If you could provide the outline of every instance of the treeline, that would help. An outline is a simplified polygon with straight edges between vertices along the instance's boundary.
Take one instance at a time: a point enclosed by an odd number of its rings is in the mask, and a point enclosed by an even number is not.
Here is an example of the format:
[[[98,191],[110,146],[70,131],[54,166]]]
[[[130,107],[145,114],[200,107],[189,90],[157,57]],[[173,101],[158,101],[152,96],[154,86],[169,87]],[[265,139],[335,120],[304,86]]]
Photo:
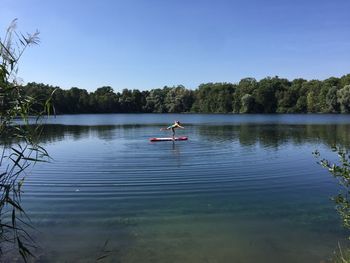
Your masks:
[[[55,90],[53,94],[53,103],[57,114],[98,113],[182,113],[186,112],[205,113],[350,113],[350,73],[340,78],[332,77],[322,81],[316,80],[309,81],[302,79],[289,80],[277,77],[268,77],[258,81],[253,78],[244,78],[238,84],[226,83],[210,83],[202,84],[195,90],[188,89],[181,85],[172,87],[166,87],[144,91],[124,89],[120,92],[115,92],[112,87],[106,86],[99,88],[93,93],[76,87],[66,90],[48,85],[36,83],[29,83],[24,87],[25,94],[41,100],[48,97]]]

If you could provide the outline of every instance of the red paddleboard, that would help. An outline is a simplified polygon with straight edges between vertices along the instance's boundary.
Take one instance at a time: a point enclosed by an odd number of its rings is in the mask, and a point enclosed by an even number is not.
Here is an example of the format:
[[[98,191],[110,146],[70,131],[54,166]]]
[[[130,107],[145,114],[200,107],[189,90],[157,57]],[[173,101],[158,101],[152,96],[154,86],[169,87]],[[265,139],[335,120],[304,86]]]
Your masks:
[[[188,137],[184,136],[182,137],[176,137],[173,139],[172,137],[160,138],[150,138],[149,140],[152,142],[170,141],[174,141],[173,140],[177,141],[181,141],[188,140]]]

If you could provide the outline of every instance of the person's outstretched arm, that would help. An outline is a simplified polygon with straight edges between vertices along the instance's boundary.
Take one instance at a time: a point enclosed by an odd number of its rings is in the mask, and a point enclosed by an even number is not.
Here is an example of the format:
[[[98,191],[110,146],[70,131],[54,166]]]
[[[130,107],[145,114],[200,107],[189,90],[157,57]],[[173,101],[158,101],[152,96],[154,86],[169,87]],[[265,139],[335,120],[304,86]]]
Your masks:
[[[166,128],[161,128],[160,131],[167,130],[171,129],[172,126],[170,126]]]

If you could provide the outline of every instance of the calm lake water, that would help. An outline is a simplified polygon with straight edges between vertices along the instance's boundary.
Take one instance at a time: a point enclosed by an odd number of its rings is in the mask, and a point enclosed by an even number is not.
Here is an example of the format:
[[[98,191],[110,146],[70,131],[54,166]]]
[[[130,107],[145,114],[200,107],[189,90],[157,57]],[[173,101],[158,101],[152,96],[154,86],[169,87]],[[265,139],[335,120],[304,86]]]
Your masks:
[[[350,145],[350,115],[223,115],[113,114],[108,115],[67,115],[49,119],[42,139],[53,160],[49,163],[37,165],[29,172],[24,189],[23,203],[36,229],[33,234],[40,248],[37,252],[39,262],[93,262],[108,250],[108,257],[101,262],[184,262],[318,262],[330,258],[338,245],[338,241],[344,242],[345,234],[330,197],[338,193],[337,181],[316,163],[312,153],[317,148],[325,158],[337,160],[330,148],[333,144]],[[167,136],[171,133],[158,130],[174,121],[179,119],[187,129],[177,131],[178,135],[189,136],[189,141],[150,143],[147,138]]]

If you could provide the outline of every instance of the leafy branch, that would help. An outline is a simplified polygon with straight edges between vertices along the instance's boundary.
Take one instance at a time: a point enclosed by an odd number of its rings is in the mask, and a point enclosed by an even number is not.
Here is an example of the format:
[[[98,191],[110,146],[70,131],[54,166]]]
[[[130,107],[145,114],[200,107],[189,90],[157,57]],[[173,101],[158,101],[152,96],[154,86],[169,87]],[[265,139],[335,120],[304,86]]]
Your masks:
[[[21,205],[21,199],[22,187],[25,181],[26,173],[27,168],[36,163],[49,160],[49,154],[43,147],[38,144],[38,140],[42,131],[40,121],[43,115],[50,112],[51,104],[51,96],[44,101],[25,95],[23,88],[17,81],[18,63],[24,52],[28,47],[39,43],[39,32],[37,31],[32,34],[23,34],[16,31],[17,23],[17,19],[14,19],[8,28],[3,39],[0,38],[0,136],[11,143],[1,145],[0,166],[0,258],[7,253],[13,253],[14,247],[22,257],[26,263],[29,256],[33,256],[31,249],[35,248],[34,242],[27,230],[31,226],[29,218]],[[42,106],[40,110],[36,110],[38,104]]]
[[[336,208],[338,212],[342,219],[343,226],[347,229],[350,229],[350,156],[347,150],[340,147],[334,147],[332,150],[337,153],[339,159],[339,163],[332,163],[328,160],[321,157],[320,152],[316,150],[313,154],[319,161],[318,162],[321,166],[328,170],[332,175],[334,177],[338,180],[340,185],[342,186],[342,190],[337,195],[332,198],[336,204]]]

